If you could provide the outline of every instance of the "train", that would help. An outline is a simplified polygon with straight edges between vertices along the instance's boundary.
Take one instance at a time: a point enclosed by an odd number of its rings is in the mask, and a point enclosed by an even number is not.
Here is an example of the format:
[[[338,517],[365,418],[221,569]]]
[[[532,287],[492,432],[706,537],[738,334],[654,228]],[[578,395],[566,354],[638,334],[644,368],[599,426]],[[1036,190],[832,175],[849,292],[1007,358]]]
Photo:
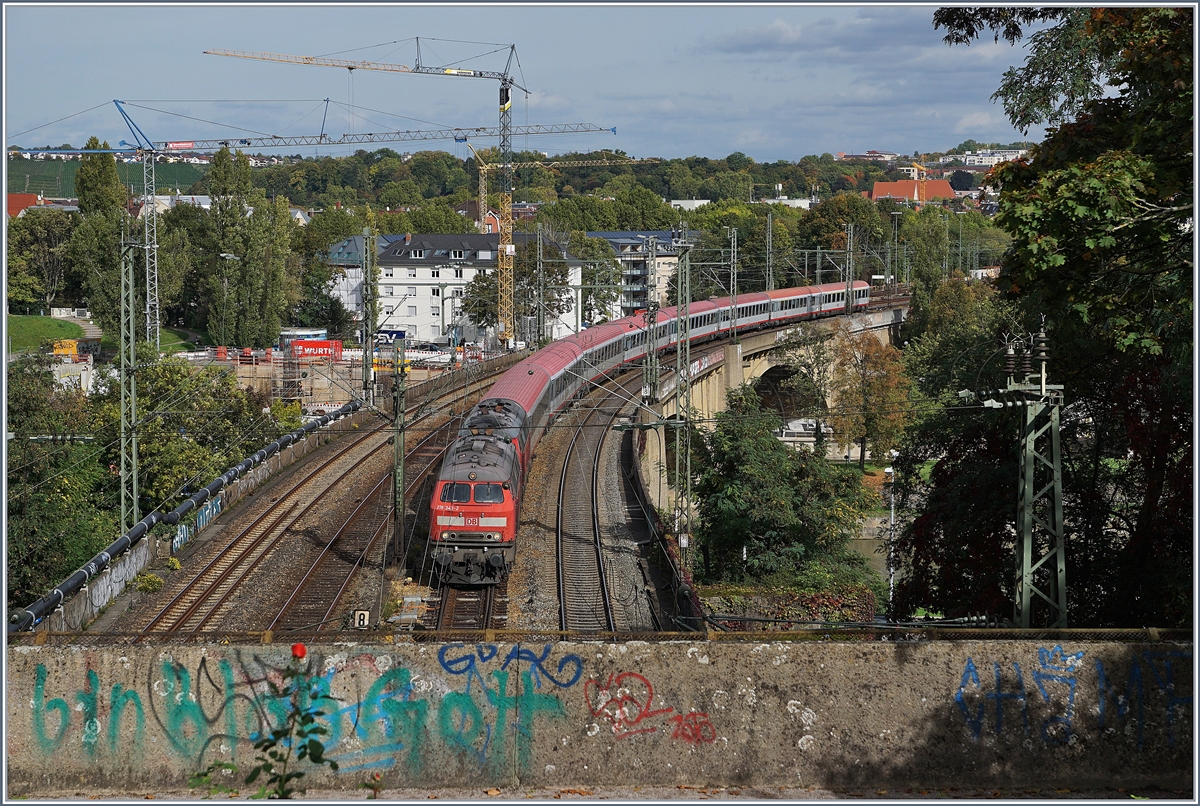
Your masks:
[[[489,395],[469,411],[446,452],[432,492],[429,526],[430,554],[438,580],[441,584],[470,586],[496,584],[507,578],[515,558],[517,529],[525,480],[536,443],[557,414],[591,388],[592,382],[646,356],[649,341],[646,314],[642,313],[596,325],[538,350],[506,371],[490,390]],[[693,344],[740,332],[774,327],[846,312],[846,283],[836,283],[738,295],[735,312],[730,297],[693,302],[689,305],[690,335]],[[671,349],[677,344],[678,308],[669,306],[657,312],[654,344],[660,349]],[[850,290],[852,311],[864,310],[871,300],[869,284],[856,280]]]

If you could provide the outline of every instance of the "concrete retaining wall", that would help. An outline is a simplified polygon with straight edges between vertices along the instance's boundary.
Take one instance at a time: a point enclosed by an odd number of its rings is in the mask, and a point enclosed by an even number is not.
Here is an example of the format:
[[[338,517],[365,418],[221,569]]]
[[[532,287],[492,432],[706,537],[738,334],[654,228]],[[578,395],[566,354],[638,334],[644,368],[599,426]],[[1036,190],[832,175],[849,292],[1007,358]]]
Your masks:
[[[301,785],[354,789],[373,772],[382,772],[386,786],[568,785],[643,784],[936,787],[943,786],[1137,787],[1153,784],[1180,789],[1192,786],[1192,644],[1065,641],[731,643],[337,644],[310,647],[304,666],[317,688],[329,755],[342,765],[339,773],[310,768]],[[131,790],[186,786],[188,775],[217,760],[235,760],[243,772],[224,781],[241,789],[255,737],[282,717],[283,706],[266,687],[290,661],[287,645],[155,646],[53,646],[24,639],[8,647],[6,714],[9,797],[90,786]]]

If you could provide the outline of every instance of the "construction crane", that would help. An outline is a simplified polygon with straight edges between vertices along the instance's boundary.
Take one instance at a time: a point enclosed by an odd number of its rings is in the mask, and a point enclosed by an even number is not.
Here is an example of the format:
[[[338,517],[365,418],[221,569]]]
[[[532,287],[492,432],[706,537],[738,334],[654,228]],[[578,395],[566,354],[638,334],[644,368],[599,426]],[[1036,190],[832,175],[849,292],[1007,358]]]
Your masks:
[[[618,159],[574,160],[565,161],[559,160],[532,161],[509,164],[512,169],[536,167],[547,168],[576,167],[592,167],[656,163],[660,161],[656,158],[636,159]],[[486,163],[474,147],[466,143],[474,156],[479,170],[478,224],[480,232],[484,232],[486,228],[487,196],[487,173],[501,165]]]
[[[499,127],[501,160],[500,240],[497,260],[499,280],[498,336],[511,347],[515,340],[512,223],[511,207],[512,199],[512,156],[511,91],[513,87],[527,91],[513,80],[510,72],[515,56],[515,45],[510,45],[507,63],[503,71],[478,70],[457,68],[423,66],[420,62],[420,41],[417,37],[415,66],[396,64],[257,52],[218,50],[206,50],[205,54],[304,65],[334,67],[350,70],[363,70],[499,80]]]

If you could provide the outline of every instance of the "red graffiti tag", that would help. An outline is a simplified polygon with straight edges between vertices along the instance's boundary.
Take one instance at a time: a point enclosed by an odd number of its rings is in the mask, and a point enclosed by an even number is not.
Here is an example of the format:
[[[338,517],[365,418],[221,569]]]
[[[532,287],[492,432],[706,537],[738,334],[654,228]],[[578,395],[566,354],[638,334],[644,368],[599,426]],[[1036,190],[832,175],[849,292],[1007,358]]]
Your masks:
[[[687,714],[681,714],[671,717],[669,721],[675,724],[675,730],[672,735],[672,739],[682,739],[692,744],[711,743],[715,741],[716,735],[715,729],[706,713],[700,712],[691,712]]]
[[[603,685],[596,678],[585,681],[584,694],[593,717],[602,716],[611,723],[614,735],[619,739],[640,733],[654,732],[658,727],[637,727],[646,719],[673,711],[670,707],[651,711],[653,696],[653,685],[642,675],[635,672],[624,672],[616,676],[610,675]]]

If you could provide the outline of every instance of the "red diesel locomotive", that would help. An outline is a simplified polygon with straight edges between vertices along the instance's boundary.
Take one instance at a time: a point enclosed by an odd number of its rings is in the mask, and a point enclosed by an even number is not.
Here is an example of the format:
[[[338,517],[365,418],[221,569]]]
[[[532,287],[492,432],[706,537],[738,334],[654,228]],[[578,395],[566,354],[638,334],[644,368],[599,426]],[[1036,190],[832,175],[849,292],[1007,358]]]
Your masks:
[[[435,572],[443,584],[494,584],[507,577],[515,556],[515,540],[524,481],[536,442],[560,410],[589,389],[592,382],[644,357],[650,349],[673,348],[678,338],[678,309],[674,307],[660,309],[652,334],[642,313],[599,325],[546,346],[510,368],[493,386],[488,397],[471,410],[446,454],[432,495],[430,537]],[[739,295],[735,312],[730,298],[699,301],[688,306],[691,342],[704,342],[731,332],[760,329],[846,312],[846,284],[839,283]],[[862,310],[869,303],[870,289],[865,282],[855,281],[852,288],[851,310]]]

